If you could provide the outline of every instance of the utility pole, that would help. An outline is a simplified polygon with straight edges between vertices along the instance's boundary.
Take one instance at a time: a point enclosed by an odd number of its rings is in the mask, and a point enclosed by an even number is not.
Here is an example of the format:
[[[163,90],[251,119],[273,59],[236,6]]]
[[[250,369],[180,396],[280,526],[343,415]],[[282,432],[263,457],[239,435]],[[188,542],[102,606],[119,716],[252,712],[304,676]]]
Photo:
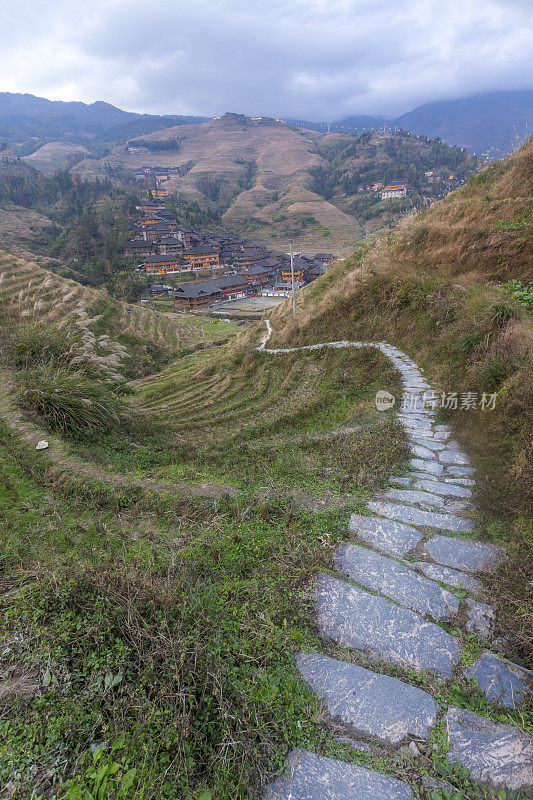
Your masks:
[[[295,288],[294,265],[294,258],[293,254],[292,241],[290,244],[291,269],[292,289],[293,311],[293,315],[295,319],[297,314],[296,307],[296,297]]]
[[[203,320],[201,324],[202,332],[202,341],[205,342],[204,325]]]

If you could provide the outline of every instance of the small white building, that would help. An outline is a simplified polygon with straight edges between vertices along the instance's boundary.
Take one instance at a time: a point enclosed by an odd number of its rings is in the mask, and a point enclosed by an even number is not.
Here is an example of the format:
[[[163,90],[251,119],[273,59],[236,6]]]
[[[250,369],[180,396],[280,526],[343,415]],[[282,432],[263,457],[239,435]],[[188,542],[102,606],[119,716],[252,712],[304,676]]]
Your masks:
[[[381,199],[394,198],[398,198],[406,196],[407,192],[407,184],[391,184],[384,187],[381,192]]]

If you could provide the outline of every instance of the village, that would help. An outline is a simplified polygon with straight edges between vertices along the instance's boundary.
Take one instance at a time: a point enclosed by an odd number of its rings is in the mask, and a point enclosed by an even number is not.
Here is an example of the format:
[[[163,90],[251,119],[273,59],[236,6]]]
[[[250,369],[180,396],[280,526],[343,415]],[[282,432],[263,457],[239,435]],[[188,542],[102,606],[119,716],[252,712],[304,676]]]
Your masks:
[[[297,291],[326,272],[336,259],[333,253],[317,253],[313,255],[293,254],[292,263],[290,254],[277,250],[272,250],[257,242],[243,240],[227,235],[199,231],[179,222],[173,214],[166,210],[165,191],[157,187],[146,190],[147,198],[138,202],[135,222],[136,236],[127,243],[124,249],[126,255],[142,258],[135,270],[155,279],[148,289],[148,298],[164,298],[173,301],[176,310],[196,311],[248,297],[265,298],[265,306],[274,304],[274,299],[278,297],[278,302],[292,293],[293,287]],[[207,271],[209,278],[199,281],[191,281],[190,274],[201,273],[205,277]],[[183,274],[183,284],[174,279]],[[165,281],[170,278],[172,286]]]

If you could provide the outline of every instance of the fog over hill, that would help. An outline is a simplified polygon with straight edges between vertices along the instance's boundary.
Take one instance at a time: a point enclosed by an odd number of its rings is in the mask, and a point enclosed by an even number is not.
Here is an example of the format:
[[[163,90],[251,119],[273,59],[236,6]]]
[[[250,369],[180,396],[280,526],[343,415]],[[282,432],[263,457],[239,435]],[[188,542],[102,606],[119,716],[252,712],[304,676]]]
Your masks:
[[[315,122],[300,120],[286,120],[293,124],[319,131],[344,131],[359,132],[382,128],[388,130],[400,129],[432,138],[438,137],[449,144],[465,148],[473,153],[491,158],[501,158],[512,152],[531,135],[533,128],[533,90],[491,92],[468,97],[422,104],[394,119],[380,117],[359,115],[328,122]]]

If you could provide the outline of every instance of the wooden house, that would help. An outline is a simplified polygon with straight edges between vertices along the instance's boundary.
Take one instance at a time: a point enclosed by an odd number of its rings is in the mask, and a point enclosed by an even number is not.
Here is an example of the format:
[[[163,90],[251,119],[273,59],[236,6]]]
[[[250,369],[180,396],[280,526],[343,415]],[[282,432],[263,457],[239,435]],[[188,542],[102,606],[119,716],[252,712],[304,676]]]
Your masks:
[[[173,295],[174,301],[178,308],[190,310],[196,310],[206,308],[221,299],[222,293],[220,288],[214,281],[206,281],[199,283],[185,284],[178,286]]]
[[[211,269],[219,266],[219,256],[218,251],[208,246],[198,246],[184,252],[184,260],[189,264],[191,269]]]
[[[255,265],[241,271],[240,274],[249,284],[258,284],[265,285],[271,281],[273,276],[273,271],[271,268]]]
[[[170,255],[178,254],[182,255],[184,250],[183,243],[173,236],[167,236],[160,239],[157,244],[159,254]]]
[[[135,255],[142,256],[155,254],[156,250],[156,246],[151,242],[147,241],[143,238],[136,238],[129,241],[124,248],[124,253],[127,255]]]
[[[163,221],[162,218],[154,214],[152,214],[142,218],[140,221],[140,224],[143,229],[159,223]]]
[[[187,270],[187,266],[181,262],[181,256],[178,254],[168,255],[160,254],[158,255],[149,256],[144,259],[144,264],[147,274],[166,274],[183,272]]]

